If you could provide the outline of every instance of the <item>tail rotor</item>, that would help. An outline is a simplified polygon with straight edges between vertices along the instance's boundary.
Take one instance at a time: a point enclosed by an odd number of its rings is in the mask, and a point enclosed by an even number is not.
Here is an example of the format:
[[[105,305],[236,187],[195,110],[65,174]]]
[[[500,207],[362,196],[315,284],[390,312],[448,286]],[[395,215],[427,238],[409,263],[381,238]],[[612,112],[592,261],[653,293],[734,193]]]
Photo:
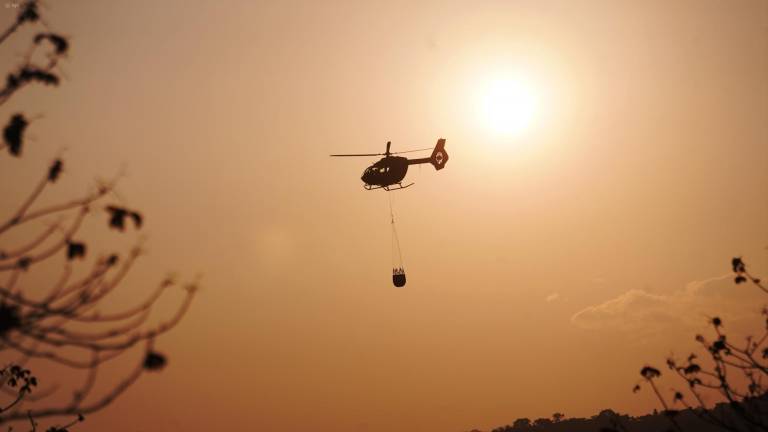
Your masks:
[[[449,156],[445,149],[445,138],[439,138],[437,143],[428,161],[433,165],[436,170],[440,170],[444,167],[448,160]]]

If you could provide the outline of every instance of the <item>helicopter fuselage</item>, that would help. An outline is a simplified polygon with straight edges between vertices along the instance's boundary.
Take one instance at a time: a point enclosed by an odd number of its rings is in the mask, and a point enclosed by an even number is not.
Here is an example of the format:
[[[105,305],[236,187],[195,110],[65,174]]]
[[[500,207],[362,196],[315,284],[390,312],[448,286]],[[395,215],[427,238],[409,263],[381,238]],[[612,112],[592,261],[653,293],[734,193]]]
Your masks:
[[[365,184],[366,189],[385,188],[396,184],[400,184],[404,178],[407,172],[409,163],[409,159],[398,156],[386,156],[367,168],[362,175],[361,179]]]

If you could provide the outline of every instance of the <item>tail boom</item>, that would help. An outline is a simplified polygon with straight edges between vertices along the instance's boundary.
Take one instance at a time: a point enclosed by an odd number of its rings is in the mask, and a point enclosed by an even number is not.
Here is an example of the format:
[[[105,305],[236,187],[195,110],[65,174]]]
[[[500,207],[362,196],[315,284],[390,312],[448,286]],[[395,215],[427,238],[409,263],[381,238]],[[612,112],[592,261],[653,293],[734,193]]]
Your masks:
[[[447,162],[449,158],[448,154],[445,149],[445,139],[440,138],[437,143],[430,157],[428,158],[409,159],[408,164],[410,165],[426,163],[431,163],[436,170],[440,170],[444,167]]]

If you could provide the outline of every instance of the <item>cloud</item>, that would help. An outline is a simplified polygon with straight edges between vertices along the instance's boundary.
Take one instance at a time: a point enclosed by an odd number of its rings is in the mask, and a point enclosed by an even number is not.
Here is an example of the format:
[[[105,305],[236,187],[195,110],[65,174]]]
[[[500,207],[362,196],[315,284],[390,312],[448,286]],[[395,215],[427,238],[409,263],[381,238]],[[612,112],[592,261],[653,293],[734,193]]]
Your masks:
[[[553,294],[549,294],[545,299],[546,302],[552,302],[556,301],[560,299],[560,297],[559,293],[551,293]]]
[[[589,330],[610,330],[628,332],[657,332],[669,329],[694,328],[701,328],[711,317],[718,316],[731,328],[753,328],[768,297],[755,287],[746,284],[738,285],[734,284],[732,274],[719,277],[690,283],[683,289],[667,294],[655,294],[639,289],[632,289],[617,297],[596,305],[590,306],[573,315],[571,321],[575,326]]]

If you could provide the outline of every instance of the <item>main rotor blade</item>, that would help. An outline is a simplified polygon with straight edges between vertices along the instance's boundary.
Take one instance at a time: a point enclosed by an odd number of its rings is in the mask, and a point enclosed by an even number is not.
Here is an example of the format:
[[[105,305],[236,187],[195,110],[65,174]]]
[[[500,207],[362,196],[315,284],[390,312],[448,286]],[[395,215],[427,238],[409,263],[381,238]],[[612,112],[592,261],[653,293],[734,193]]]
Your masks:
[[[349,157],[368,156],[375,156],[384,155],[384,153],[376,153],[374,154],[333,154],[329,156],[334,157]]]
[[[405,151],[395,152],[389,153],[392,154],[398,154],[416,152],[420,151],[433,150],[433,148],[431,147],[429,148],[418,149]]]

